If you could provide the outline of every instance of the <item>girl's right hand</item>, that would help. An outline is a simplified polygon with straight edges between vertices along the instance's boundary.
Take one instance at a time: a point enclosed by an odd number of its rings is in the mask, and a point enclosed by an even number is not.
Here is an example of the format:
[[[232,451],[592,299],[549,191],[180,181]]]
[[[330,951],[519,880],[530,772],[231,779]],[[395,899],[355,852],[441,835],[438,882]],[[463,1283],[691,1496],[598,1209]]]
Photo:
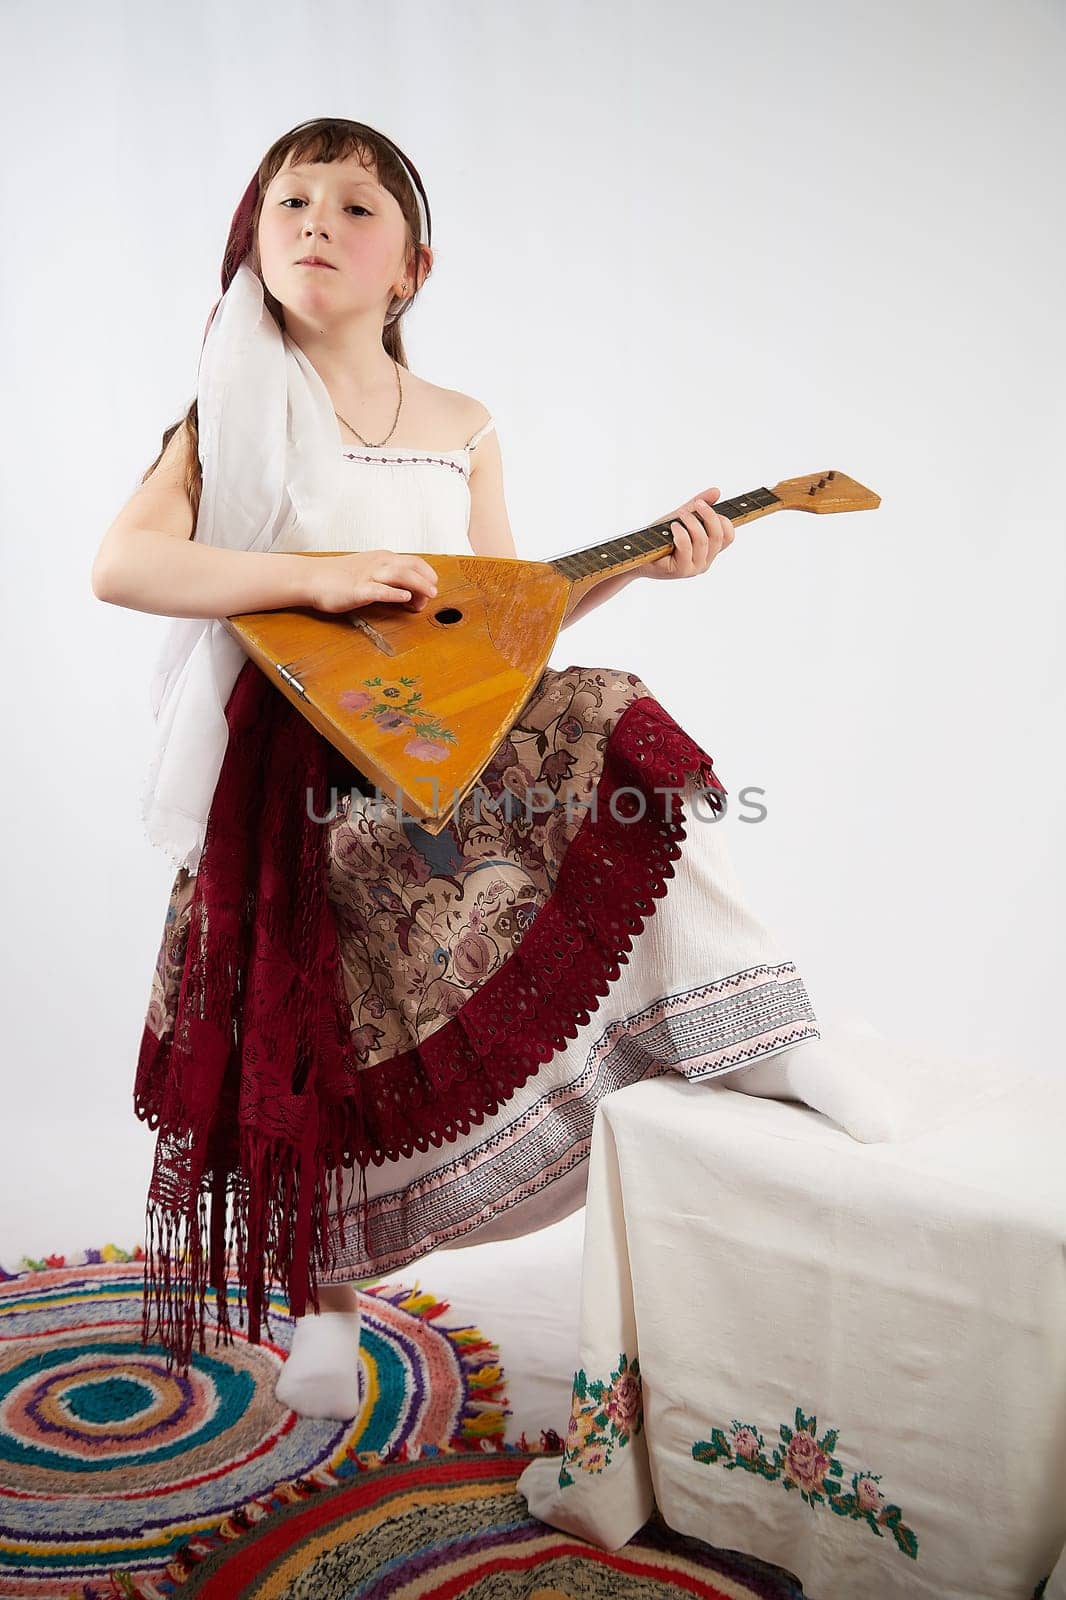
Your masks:
[[[314,559],[306,564],[311,568],[308,586],[308,602],[315,609],[332,613],[343,612],[377,602],[410,603],[411,609],[420,611],[437,592],[437,575],[429,563],[414,555],[405,555],[384,549]]]

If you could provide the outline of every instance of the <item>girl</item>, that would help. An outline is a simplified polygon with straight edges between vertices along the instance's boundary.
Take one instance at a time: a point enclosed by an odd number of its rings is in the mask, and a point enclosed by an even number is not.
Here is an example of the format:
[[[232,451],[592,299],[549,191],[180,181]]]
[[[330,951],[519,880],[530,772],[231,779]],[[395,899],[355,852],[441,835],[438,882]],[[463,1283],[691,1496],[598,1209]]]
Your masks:
[[[136,1077],[135,1112],[159,1131],[149,1200],[143,1339],[154,1333],[187,1371],[195,1335],[203,1352],[207,1283],[216,1289],[219,1337],[230,1338],[226,1275],[235,1254],[240,1306],[248,1294],[249,1340],[259,1344],[269,1282],[285,1291],[297,1327],[276,1395],[301,1414],[348,1419],[359,1411],[357,1282],[402,1268],[435,1249],[515,1236],[554,1222],[583,1204],[594,1109],[610,1091],[670,1070],[713,1082],[819,1036],[803,980],[745,905],[720,836],[725,792],[708,757],[630,672],[608,667],[547,668],[468,798],[437,837],[395,813],[245,656],[219,618],[294,605],[337,614],[379,601],[421,610],[436,594],[435,552],[515,558],[493,418],[479,402],[410,373],[400,323],[432,269],[430,208],[417,170],[383,133],[344,119],[317,119],[292,129],[268,149],[234,216],[222,266],[222,294],[207,324],[195,400],[105,537],[92,570],[98,598],[174,617],[153,690],[158,738],[144,803],[148,834],[178,866],[155,970]],[[673,552],[593,588],[564,626],[634,579],[701,576],[734,537],[713,487],[672,513]],[[352,704],[407,739],[424,738],[410,684],[398,674],[352,686]],[[309,561],[304,550],[346,552]]]

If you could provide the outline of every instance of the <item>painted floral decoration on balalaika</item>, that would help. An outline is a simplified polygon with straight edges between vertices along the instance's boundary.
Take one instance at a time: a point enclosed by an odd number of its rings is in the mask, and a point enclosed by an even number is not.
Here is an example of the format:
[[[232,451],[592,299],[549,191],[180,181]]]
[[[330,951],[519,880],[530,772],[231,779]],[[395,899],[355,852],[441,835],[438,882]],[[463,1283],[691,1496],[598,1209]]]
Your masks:
[[[566,616],[596,583],[669,553],[674,543],[668,524],[657,524],[543,561],[432,553],[429,563],[437,573],[438,593],[420,612],[381,601],[339,615],[296,607],[236,615],[223,620],[248,654],[325,738],[382,793],[431,833],[439,833],[472,787],[537,685]],[[840,472],[828,471],[715,502],[714,509],[737,525],[783,509],[833,513],[877,508],[881,497]],[[310,559],[329,559],[344,552],[303,552]]]

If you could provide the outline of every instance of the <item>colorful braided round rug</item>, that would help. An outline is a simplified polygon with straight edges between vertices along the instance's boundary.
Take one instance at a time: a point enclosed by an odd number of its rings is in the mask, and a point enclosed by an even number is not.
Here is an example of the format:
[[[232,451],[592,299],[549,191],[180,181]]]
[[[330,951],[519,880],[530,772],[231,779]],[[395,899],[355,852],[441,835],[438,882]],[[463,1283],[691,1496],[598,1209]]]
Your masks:
[[[111,1587],[111,1573],[149,1584],[165,1576],[176,1552],[191,1539],[212,1534],[233,1509],[271,1492],[280,1481],[353,1472],[353,1453],[504,1439],[505,1401],[499,1352],[475,1327],[442,1325],[447,1303],[394,1281],[361,1288],[364,1411],[351,1423],[299,1418],[274,1399],[273,1385],[291,1340],[293,1325],[280,1298],[270,1302],[273,1341],[250,1347],[237,1329],[233,1345],[214,1348],[213,1334],[186,1378],[168,1372],[161,1348],[140,1345],[143,1254],[107,1247],[74,1266],[57,1257],[26,1263],[24,1272],[0,1272],[0,1600],[43,1600],[87,1596],[137,1592]]]
[[[222,1530],[213,1548],[203,1546],[187,1581],[176,1590],[177,1600],[391,1600],[590,1600],[666,1600],[683,1594],[701,1600],[802,1600],[802,1589],[779,1569],[680,1536],[665,1526],[657,1513],[622,1549],[610,1553],[532,1518],[515,1482],[536,1453],[505,1447],[497,1452],[423,1450],[422,1459],[382,1464],[365,1459],[355,1480],[296,1500],[245,1531],[241,1523]]]
[[[0,1600],[157,1600],[190,1594],[278,1597],[482,1595],[488,1600],[565,1600],[606,1596],[802,1597],[800,1586],[777,1569],[682,1538],[652,1519],[624,1549],[611,1555],[533,1519],[514,1482],[536,1453],[562,1451],[563,1441],[549,1429],[535,1442],[504,1443],[507,1407],[499,1349],[474,1326],[447,1324],[448,1302],[393,1281],[361,1286],[363,1413],[350,1424],[297,1417],[274,1399],[274,1382],[292,1338],[292,1325],[280,1296],[271,1300],[271,1334],[259,1348],[246,1344],[234,1316],[235,1341],[195,1356],[188,1378],[168,1371],[162,1349],[140,1343],[143,1255],[109,1246],[77,1263],[55,1256],[0,1274]]]

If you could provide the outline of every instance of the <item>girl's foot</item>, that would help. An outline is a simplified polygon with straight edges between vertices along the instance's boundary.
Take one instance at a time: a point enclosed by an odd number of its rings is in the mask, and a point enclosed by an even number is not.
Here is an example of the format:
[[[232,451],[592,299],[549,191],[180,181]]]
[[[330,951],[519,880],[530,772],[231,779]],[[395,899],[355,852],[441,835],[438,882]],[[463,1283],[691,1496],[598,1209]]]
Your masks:
[[[352,1421],[360,1412],[359,1351],[361,1316],[357,1308],[353,1311],[329,1310],[297,1318],[291,1348],[275,1387],[275,1397],[281,1403],[301,1416]]]

